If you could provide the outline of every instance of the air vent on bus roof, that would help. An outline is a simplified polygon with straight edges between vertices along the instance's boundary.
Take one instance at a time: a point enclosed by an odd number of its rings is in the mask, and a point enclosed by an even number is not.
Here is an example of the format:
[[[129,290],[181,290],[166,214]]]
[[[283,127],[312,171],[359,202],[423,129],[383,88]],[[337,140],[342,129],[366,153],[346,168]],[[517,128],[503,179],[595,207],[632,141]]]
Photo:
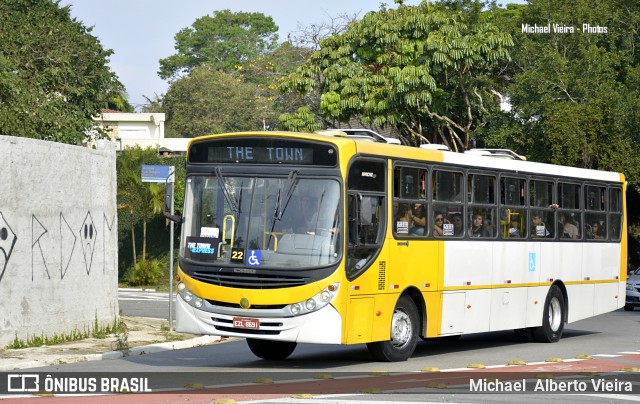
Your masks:
[[[515,160],[526,160],[526,156],[519,155],[511,150],[507,149],[472,149],[465,151],[465,154],[470,154],[484,156],[494,157]]]
[[[313,133],[327,136],[340,137],[348,137],[347,133],[337,130],[318,130]]]
[[[419,147],[423,149],[432,150],[446,151],[450,151],[449,147],[445,145],[441,144],[421,144]]]

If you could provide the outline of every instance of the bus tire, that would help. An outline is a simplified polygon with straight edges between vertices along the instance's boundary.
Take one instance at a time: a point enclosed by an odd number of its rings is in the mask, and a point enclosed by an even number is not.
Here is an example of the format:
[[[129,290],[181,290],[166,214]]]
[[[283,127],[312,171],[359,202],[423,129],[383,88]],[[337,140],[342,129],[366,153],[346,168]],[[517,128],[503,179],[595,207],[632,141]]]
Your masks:
[[[368,343],[367,348],[375,360],[385,362],[391,362],[404,361],[411,357],[417,345],[419,330],[419,318],[418,311],[414,302],[407,296],[402,296],[397,303],[393,313],[390,334],[391,339],[386,341],[379,341]]]
[[[634,310],[634,306],[629,305],[625,305],[624,308],[625,311],[632,311]]]
[[[555,285],[552,285],[546,298],[543,313],[542,326],[534,328],[534,337],[537,342],[542,342],[553,343],[559,341],[563,332],[565,320],[565,316],[564,297],[559,287]]]
[[[253,354],[262,359],[267,360],[283,360],[290,356],[298,344],[294,342],[266,340],[247,338],[246,340],[249,347]]]

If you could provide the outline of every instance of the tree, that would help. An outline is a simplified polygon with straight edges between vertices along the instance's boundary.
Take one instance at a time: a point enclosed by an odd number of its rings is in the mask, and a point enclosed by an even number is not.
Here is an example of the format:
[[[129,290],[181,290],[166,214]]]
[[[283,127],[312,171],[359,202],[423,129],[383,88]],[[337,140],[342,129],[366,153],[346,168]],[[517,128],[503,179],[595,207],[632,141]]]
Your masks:
[[[383,6],[379,11],[366,14],[362,20],[351,24],[345,32],[322,41],[320,49],[314,52],[308,62],[282,82],[281,89],[285,92],[296,91],[305,94],[320,86],[320,113],[324,118],[345,121],[352,117],[361,115],[366,123],[382,127],[389,126],[398,128],[404,137],[412,143],[435,142],[448,144],[453,150],[465,150],[469,136],[475,128],[483,124],[483,119],[497,104],[491,90],[501,86],[495,77],[498,70],[509,57],[508,49],[513,43],[509,34],[501,31],[489,20],[490,14],[480,12],[482,3],[475,1],[446,6],[424,2],[417,6],[399,5],[397,9],[388,9]]]
[[[213,17],[208,15],[197,19],[190,28],[186,28],[177,33],[175,37],[175,44],[176,54],[160,60],[160,67],[159,76],[164,79],[175,79],[191,72],[195,67],[207,64],[214,69],[230,72],[247,61],[276,48],[278,27],[271,18],[261,13],[254,13],[242,12],[234,13],[229,10],[215,11]]]
[[[142,149],[138,147],[124,149],[118,156],[116,162],[118,188],[117,190],[118,224],[121,229],[127,228],[131,229],[131,233],[134,268],[137,260],[135,228],[138,223],[142,223],[143,229],[142,261],[146,260],[146,236],[147,223],[162,212],[164,201],[164,187],[153,183],[143,183],[141,176],[142,164],[160,164],[156,151],[152,149]]]
[[[516,33],[514,37],[517,44],[512,53],[513,61],[508,74],[513,78],[507,90],[513,105],[513,115],[518,119],[498,121],[493,133],[506,133],[504,129],[520,126],[522,130],[508,130],[512,144],[520,145],[520,151],[534,160],[587,168],[602,169],[624,172],[631,183],[640,184],[640,156],[628,151],[640,148],[640,117],[638,110],[640,95],[640,57],[636,49],[639,37],[640,7],[637,2],[625,0],[605,1],[578,0],[570,3],[560,3],[549,0],[531,0],[529,5],[512,8],[508,17],[500,16],[505,25],[509,24]],[[549,34],[534,34],[522,33],[522,24],[552,27]],[[558,27],[553,25],[574,27],[574,32],[554,32]]]
[[[292,73],[299,66],[303,64],[311,53],[308,49],[292,45],[288,42],[284,42],[273,51],[261,55],[237,67],[238,76],[245,82],[254,86],[257,114],[263,123],[262,128],[266,130],[278,128],[279,124],[278,116],[284,113],[292,112],[304,105],[306,100],[294,93],[282,94],[278,89],[278,82],[284,77]]]
[[[244,83],[241,78],[234,74],[218,71],[208,66],[197,67],[188,75],[172,83],[163,101],[163,109],[167,115],[166,130],[167,137],[190,137],[228,132],[262,129],[263,125],[256,100],[257,89],[255,85]]]
[[[283,130],[298,132],[313,132],[321,129],[321,125],[315,118],[315,116],[308,107],[301,107],[292,114],[287,113],[280,115],[280,123]]]
[[[100,43],[83,24],[70,16],[70,6],[60,7],[60,1],[44,0],[5,0],[0,3],[0,83],[0,134],[42,139],[80,145],[86,140],[88,131],[94,127],[93,117],[108,105],[109,97],[114,95],[114,90],[123,88],[107,65],[111,51],[103,49]]]

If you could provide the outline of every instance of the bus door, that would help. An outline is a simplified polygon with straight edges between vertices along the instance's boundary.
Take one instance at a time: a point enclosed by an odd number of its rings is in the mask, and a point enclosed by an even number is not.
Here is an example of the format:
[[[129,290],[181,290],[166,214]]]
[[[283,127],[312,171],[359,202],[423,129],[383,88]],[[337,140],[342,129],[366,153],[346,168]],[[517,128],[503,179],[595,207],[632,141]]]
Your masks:
[[[386,220],[385,169],[386,165],[383,160],[373,159],[359,159],[352,163],[349,170],[347,185],[347,236],[346,275],[348,280],[349,300],[346,322],[346,343],[361,343],[370,342],[378,320],[376,316],[379,278],[386,270],[387,257],[383,250]],[[388,339],[388,326],[386,334]]]

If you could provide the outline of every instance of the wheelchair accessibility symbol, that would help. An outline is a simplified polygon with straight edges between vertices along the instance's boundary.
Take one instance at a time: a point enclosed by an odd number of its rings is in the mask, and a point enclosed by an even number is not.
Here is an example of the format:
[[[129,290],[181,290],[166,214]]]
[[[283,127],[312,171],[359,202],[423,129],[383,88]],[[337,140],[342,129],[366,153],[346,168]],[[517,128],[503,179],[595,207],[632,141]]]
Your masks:
[[[529,259],[528,268],[529,272],[535,272],[536,270],[536,253],[529,253]]]
[[[247,265],[252,266],[260,266],[261,258],[261,251],[257,250],[249,250],[249,255],[247,259]]]

